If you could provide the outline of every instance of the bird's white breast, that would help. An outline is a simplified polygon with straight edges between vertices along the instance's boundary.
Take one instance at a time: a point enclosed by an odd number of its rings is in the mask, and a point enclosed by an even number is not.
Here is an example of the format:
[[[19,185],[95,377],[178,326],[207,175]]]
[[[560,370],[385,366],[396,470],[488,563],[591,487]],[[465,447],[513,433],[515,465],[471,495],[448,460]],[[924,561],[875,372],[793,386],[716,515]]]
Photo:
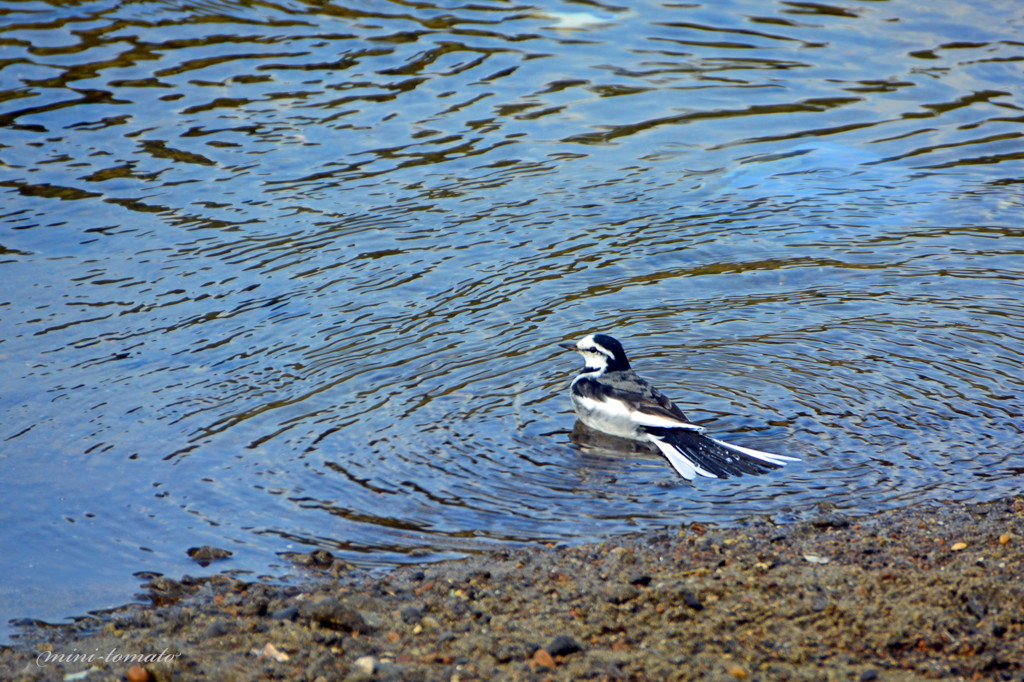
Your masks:
[[[573,394],[572,399],[577,415],[582,422],[589,427],[613,435],[633,439],[646,440],[636,431],[636,424],[633,419],[633,411],[624,403],[616,399],[604,400],[597,400],[589,397]]]

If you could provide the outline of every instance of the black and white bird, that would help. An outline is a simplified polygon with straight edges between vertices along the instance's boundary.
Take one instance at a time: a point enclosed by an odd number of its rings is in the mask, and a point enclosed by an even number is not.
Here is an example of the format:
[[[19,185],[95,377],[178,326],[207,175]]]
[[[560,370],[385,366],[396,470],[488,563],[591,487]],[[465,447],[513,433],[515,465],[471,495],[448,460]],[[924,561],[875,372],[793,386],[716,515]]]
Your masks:
[[[798,459],[730,444],[706,435],[703,427],[691,423],[680,409],[658,390],[632,370],[628,359],[619,341],[605,334],[590,334],[574,343],[565,343],[560,346],[581,353],[586,365],[572,382],[570,389],[572,402],[579,420],[588,427],[615,436],[652,443],[662,453],[677,472],[687,480],[693,480],[696,475],[713,478],[759,474],[778,468]]]

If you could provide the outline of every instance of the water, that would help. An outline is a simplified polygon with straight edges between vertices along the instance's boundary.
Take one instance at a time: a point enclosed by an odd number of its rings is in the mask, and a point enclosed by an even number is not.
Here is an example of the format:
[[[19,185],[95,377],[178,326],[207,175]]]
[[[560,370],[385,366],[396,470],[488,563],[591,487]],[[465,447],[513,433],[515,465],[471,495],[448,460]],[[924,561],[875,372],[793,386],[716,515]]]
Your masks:
[[[121,2],[11,3],[0,17],[0,336],[2,511],[0,617],[58,620],[131,600],[142,571],[203,574],[184,552],[209,543],[235,552],[230,562],[206,568],[276,576],[290,571],[279,553],[322,547],[364,565],[436,560],[506,543],[577,542],[693,521],[734,523],[755,514],[783,521],[806,517],[824,500],[856,514],[915,504],[991,499],[1020,490],[1022,453],[1024,90],[1024,8],[1015,2],[640,2],[630,9],[577,2],[536,7],[500,2]],[[720,437],[803,459],[771,476],[686,484],[653,454],[588,452],[574,444],[566,386],[580,362],[554,345],[591,331],[608,331],[623,340],[638,369]]]

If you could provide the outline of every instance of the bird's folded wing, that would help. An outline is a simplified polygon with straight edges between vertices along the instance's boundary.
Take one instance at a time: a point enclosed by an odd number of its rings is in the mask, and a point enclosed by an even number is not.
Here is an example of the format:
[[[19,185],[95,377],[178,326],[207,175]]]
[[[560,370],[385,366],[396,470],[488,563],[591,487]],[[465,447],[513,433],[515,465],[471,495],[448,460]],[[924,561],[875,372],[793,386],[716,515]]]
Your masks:
[[[669,399],[656,388],[631,372],[617,376],[614,386],[609,390],[610,396],[632,405],[635,409],[635,418],[638,424],[649,426],[656,426],[678,428],[702,432],[706,431],[703,427],[690,423],[684,413]]]
[[[704,428],[689,422],[683,412],[655,388],[631,372],[617,372],[607,375],[603,380],[587,377],[578,378],[573,384],[573,390],[582,398],[606,404],[610,409],[624,413],[639,426],[646,426],[676,428],[704,432]]]

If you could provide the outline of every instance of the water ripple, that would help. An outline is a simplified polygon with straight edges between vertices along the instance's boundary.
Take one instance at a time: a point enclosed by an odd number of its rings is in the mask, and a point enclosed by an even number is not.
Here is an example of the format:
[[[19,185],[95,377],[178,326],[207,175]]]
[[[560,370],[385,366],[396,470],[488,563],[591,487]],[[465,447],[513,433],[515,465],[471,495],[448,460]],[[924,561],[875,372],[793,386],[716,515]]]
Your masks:
[[[733,523],[753,513],[789,521],[827,501],[855,513],[926,502],[989,499],[1019,488],[1024,340],[1021,280],[1022,19],[1012,5],[987,8],[984,22],[970,2],[834,5],[807,3],[648,4],[629,9],[472,3],[130,2],[98,0],[79,3],[20,2],[0,22],[0,191],[8,199],[0,216],[0,370],[6,513],[3,551],[18,565],[0,591],[1,613],[57,618],[130,599],[134,571],[195,572],[183,550],[201,543],[232,547],[239,570],[284,571],[278,553],[319,545],[366,563],[420,562],[506,543],[579,541],[697,520]],[[622,337],[641,371],[718,434],[803,460],[772,476],[688,485],[676,479],[654,452],[580,447],[564,392],[577,363],[553,344],[597,329]]]

